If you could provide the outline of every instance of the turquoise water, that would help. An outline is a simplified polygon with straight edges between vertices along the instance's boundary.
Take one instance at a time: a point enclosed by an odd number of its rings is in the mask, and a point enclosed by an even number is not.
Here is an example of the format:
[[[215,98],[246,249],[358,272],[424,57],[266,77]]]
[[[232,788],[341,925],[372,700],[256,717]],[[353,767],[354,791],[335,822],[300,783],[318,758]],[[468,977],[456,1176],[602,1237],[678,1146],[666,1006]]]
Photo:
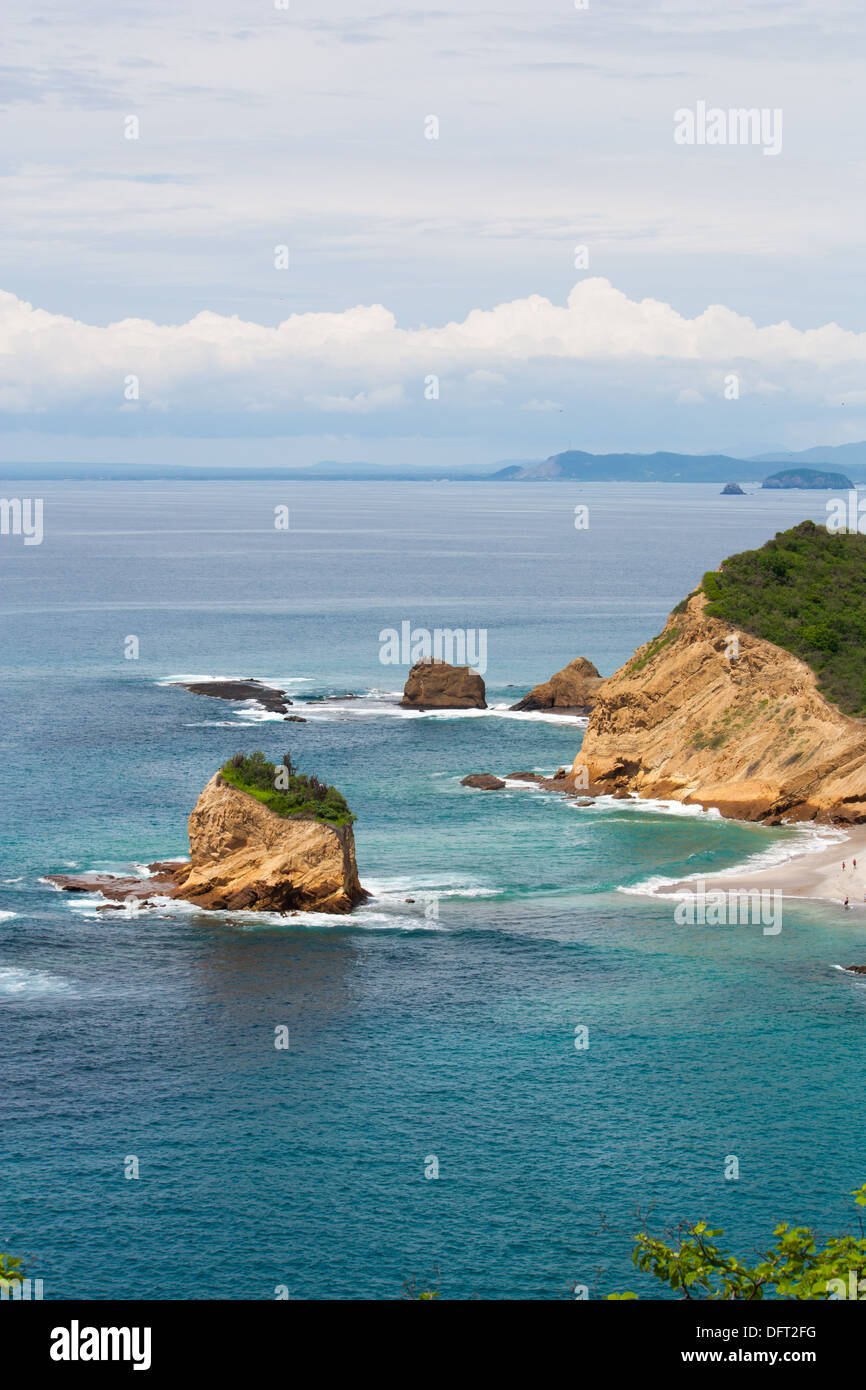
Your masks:
[[[860,1064],[866,1042],[866,985],[834,967],[866,959],[866,920],[819,905],[786,905],[782,934],[766,938],[757,927],[676,926],[670,903],[620,889],[788,851],[799,834],[610,803],[582,809],[528,788],[481,794],[459,786],[467,771],[551,770],[573,760],[582,726],[505,714],[418,717],[393,707],[406,670],[379,663],[379,630],[400,624],[487,629],[489,699],[501,707],[579,653],[608,673],[654,632],[706,568],[808,515],[823,519],[823,496],[720,498],[715,487],[409,485],[75,484],[45,484],[45,542],[36,548],[2,537],[2,818],[0,977],[3,1041],[0,1231],[3,1247],[29,1255],[48,1297],[271,1298],[280,1284],[295,1298],[396,1297],[411,1277],[453,1296],[565,1298],[576,1281],[598,1293],[640,1286],[627,1257],[640,1212],[653,1208],[652,1225],[706,1215],[749,1251],[783,1218],[836,1229],[849,1223],[849,1190],[865,1181]],[[127,916],[57,894],[39,878],[64,867],[117,869],[186,851],[185,820],[203,783],[232,751],[259,747],[339,784],[355,810],[359,873],[375,897],[350,919],[210,914],[184,909]],[[308,724],[287,724],[162,683],[183,673],[285,680]],[[573,530],[575,503],[590,504],[590,531]],[[290,531],[274,531],[273,507],[291,505]],[[724,1181],[725,1157],[739,1157],[740,1181]],[[290,1050],[274,1049],[274,1029],[289,1026]],[[124,1179],[125,1156],[138,1157],[140,1179]],[[123,659],[128,635],[140,641],[138,661]],[[578,1026],[589,1027],[589,1049],[573,1047]]]

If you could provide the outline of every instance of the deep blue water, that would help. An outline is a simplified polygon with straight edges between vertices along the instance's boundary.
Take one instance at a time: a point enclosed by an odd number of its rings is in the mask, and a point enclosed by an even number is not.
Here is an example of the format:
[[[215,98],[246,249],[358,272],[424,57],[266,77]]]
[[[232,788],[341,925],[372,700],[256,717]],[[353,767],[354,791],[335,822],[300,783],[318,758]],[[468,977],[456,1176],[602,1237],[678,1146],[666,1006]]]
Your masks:
[[[0,1247],[27,1256],[48,1297],[271,1298],[280,1284],[295,1298],[399,1297],[405,1279],[440,1280],[443,1296],[558,1298],[579,1281],[598,1293],[641,1286],[628,1260],[638,1212],[653,1209],[652,1224],[707,1216],[748,1253],[783,1219],[848,1226],[851,1189],[865,1181],[861,1065],[866,1038],[866,986],[833,966],[866,959],[866,924],[822,906],[787,906],[780,936],[752,927],[676,926],[669,902],[617,891],[649,879],[732,865],[795,840],[797,834],[613,804],[581,809],[530,789],[479,794],[458,784],[467,771],[551,770],[574,759],[580,726],[504,715],[402,717],[383,699],[321,705],[317,696],[399,691],[407,671],[379,663],[379,630],[401,624],[487,629],[489,699],[502,706],[580,653],[609,673],[654,632],[707,568],[806,516],[824,519],[824,495],[723,497],[706,486],[129,484],[63,484],[33,487],[46,501],[43,545],[0,537],[2,816],[0,1001],[3,1036]],[[186,852],[185,820],[203,784],[231,752],[259,747],[341,786],[353,806],[360,877],[376,896],[349,919],[260,917],[177,910],[125,916],[57,894],[39,878],[67,866],[117,868]],[[288,680],[310,722],[290,725],[159,683],[183,673]],[[590,530],[574,531],[575,503],[590,504]],[[274,530],[273,507],[291,505],[290,531]],[[740,1181],[723,1179],[728,1154],[740,1158]],[[576,1026],[589,1026],[589,1050],[574,1050]],[[290,1050],[273,1047],[278,1025],[290,1027]],[[124,1179],[125,1156],[139,1158],[139,1180]],[[123,658],[127,636],[139,637],[139,660]],[[439,1180],[424,1178],[430,1155],[439,1159]]]

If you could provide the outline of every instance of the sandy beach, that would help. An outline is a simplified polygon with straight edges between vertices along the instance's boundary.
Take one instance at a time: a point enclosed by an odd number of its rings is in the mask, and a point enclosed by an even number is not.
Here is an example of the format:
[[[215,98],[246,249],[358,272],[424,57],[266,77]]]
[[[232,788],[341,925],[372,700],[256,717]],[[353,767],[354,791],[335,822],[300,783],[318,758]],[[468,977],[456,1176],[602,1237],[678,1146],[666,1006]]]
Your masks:
[[[750,873],[731,873],[703,878],[706,891],[716,890],[727,891],[733,889],[778,890],[786,897],[798,897],[835,902],[841,905],[847,896],[851,908],[866,912],[866,826],[837,827],[846,838],[826,845],[819,844],[815,849],[778,864]],[[668,896],[694,890],[697,880],[689,879],[655,889],[659,896]]]

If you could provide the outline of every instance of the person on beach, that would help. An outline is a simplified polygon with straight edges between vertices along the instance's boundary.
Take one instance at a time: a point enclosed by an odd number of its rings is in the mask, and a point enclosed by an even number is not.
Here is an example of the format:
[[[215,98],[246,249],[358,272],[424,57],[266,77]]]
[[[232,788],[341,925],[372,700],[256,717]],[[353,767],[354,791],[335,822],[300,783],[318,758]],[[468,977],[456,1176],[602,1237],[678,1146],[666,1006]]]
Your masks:
[[[844,872],[846,866],[844,860],[842,863],[842,871]]]
[[[845,909],[849,909],[849,901],[848,897],[846,897],[843,905]]]

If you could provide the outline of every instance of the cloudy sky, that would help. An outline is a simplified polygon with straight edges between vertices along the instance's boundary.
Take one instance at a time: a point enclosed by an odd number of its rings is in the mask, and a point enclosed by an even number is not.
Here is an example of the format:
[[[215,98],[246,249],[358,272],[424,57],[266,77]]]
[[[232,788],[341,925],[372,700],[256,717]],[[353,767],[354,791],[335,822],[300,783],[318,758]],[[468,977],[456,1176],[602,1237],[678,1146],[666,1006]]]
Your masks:
[[[641,0],[501,0],[496,4],[362,6],[345,0],[216,0],[13,0],[6,8],[0,94],[3,231],[0,270],[0,459],[308,465],[319,459],[482,466],[566,448],[756,452],[866,439],[866,336],[863,30],[859,0],[753,0],[749,4]],[[781,112],[781,151],[766,155],[761,144],[677,144],[674,114],[699,107]]]

